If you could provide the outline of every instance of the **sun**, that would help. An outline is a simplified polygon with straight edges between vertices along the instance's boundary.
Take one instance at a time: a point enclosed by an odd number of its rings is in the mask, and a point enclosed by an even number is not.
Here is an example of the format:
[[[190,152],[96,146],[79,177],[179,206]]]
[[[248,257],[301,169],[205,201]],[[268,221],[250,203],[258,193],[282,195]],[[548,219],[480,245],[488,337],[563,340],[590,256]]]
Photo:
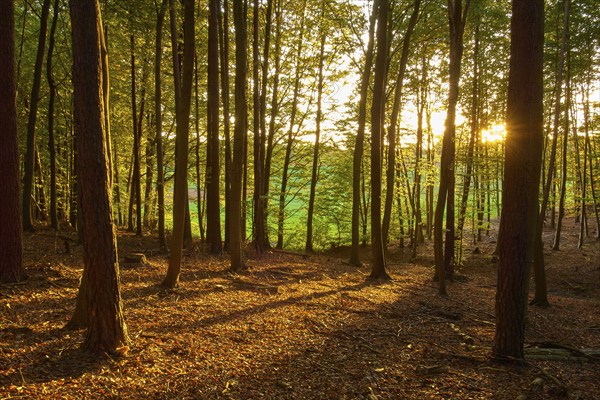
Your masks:
[[[482,143],[491,143],[503,141],[506,137],[506,128],[505,124],[497,124],[481,131],[481,139]]]

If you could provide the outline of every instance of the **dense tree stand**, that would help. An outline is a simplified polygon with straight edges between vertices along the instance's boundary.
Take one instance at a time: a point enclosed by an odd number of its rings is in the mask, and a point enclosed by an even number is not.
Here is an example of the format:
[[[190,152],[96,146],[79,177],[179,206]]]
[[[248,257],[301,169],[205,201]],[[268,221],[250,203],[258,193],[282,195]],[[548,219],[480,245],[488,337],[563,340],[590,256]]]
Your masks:
[[[507,108],[507,133],[505,157],[503,203],[499,250],[498,284],[496,299],[496,330],[493,347],[493,357],[500,360],[523,360],[524,353],[525,320],[530,266],[533,259],[534,239],[538,214],[538,200],[543,144],[543,62],[544,0],[513,0],[511,28],[511,51]]]
[[[114,353],[120,347],[129,342],[125,322],[123,317],[121,296],[119,286],[120,280],[115,231],[112,219],[112,207],[104,124],[104,113],[102,97],[102,76],[100,52],[101,32],[100,6],[97,0],[72,0],[70,4],[71,12],[73,52],[73,74],[75,109],[75,129],[78,157],[77,170],[80,187],[79,197],[83,232],[84,263],[87,274],[86,290],[87,294],[88,328],[83,347],[93,353]]]

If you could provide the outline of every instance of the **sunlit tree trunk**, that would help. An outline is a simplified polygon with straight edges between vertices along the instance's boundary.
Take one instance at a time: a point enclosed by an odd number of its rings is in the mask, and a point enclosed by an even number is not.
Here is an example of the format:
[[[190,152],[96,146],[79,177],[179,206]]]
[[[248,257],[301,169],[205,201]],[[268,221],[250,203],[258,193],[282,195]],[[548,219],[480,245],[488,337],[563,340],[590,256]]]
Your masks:
[[[46,67],[46,74],[49,88],[48,111],[48,147],[50,159],[50,219],[51,227],[56,230],[59,226],[57,207],[57,184],[56,180],[57,176],[55,135],[54,126],[54,112],[57,87],[53,74],[53,57],[55,41],[55,36],[58,19],[59,7],[59,0],[54,0],[53,16],[49,36],[48,53]]]

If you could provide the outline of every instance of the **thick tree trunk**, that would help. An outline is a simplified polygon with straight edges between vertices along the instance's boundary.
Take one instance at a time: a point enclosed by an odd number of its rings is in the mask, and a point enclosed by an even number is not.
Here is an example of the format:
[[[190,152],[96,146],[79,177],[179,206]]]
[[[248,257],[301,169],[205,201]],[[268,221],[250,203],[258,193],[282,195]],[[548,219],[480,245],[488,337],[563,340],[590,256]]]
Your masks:
[[[16,90],[14,56],[14,2],[10,0],[0,0],[0,94],[0,127],[0,143],[0,180],[3,186],[3,193],[0,197],[0,244],[0,283],[10,283],[22,281],[27,277],[23,264],[22,227],[20,218],[19,199],[20,180],[19,175],[19,158],[16,107]]]
[[[511,28],[511,51],[507,108],[507,134],[505,156],[504,183],[501,229],[500,258],[498,270],[498,287],[496,297],[496,330],[493,347],[493,356],[498,359],[513,361],[523,359],[523,351],[529,270],[533,256],[534,238],[538,216],[538,200],[543,143],[543,70],[544,0],[513,0]]]
[[[122,311],[122,304],[119,286],[120,282],[115,230],[113,222],[106,137],[101,81],[102,68],[101,63],[101,29],[100,8],[97,0],[74,0],[70,1],[73,48],[73,69],[75,130],[77,139],[78,162],[77,167],[80,190],[81,219],[84,238],[84,263],[87,274],[87,306],[89,325],[83,348],[95,353],[112,353],[129,342],[127,331]]]

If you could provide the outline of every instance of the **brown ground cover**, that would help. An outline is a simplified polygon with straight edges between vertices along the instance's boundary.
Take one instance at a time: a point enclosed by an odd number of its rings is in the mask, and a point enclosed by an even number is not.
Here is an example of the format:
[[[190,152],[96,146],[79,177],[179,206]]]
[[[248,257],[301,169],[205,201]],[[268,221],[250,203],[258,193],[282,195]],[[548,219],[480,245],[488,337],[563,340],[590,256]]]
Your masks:
[[[121,264],[125,315],[132,343],[119,357],[92,358],[79,350],[83,333],[62,330],[73,309],[81,267],[81,247],[70,243],[70,254],[65,254],[64,239],[47,230],[26,236],[26,265],[30,278],[22,284],[0,287],[0,398],[256,399],[483,399],[548,398],[600,399],[600,365],[595,356],[585,356],[574,350],[600,349],[600,280],[599,243],[590,240],[581,251],[576,250],[576,233],[566,231],[561,252],[546,251],[551,308],[530,307],[527,347],[564,345],[557,360],[528,359],[526,366],[502,365],[489,359],[494,330],[494,305],[496,266],[490,256],[495,244],[490,237],[478,245],[481,254],[468,248],[459,278],[449,285],[449,298],[439,298],[432,276],[431,250],[426,246],[419,250],[422,255],[411,263],[408,250],[392,249],[389,255],[391,282],[373,284],[367,281],[368,267],[356,268],[346,265],[347,249],[336,249],[322,255],[308,256],[274,252],[249,261],[250,270],[237,276],[227,272],[228,259],[209,257],[193,250],[185,256],[180,288],[168,291],[158,285],[166,269],[166,257],[156,252],[156,240],[121,234],[119,240],[120,257],[142,251],[149,261],[142,265]]]

